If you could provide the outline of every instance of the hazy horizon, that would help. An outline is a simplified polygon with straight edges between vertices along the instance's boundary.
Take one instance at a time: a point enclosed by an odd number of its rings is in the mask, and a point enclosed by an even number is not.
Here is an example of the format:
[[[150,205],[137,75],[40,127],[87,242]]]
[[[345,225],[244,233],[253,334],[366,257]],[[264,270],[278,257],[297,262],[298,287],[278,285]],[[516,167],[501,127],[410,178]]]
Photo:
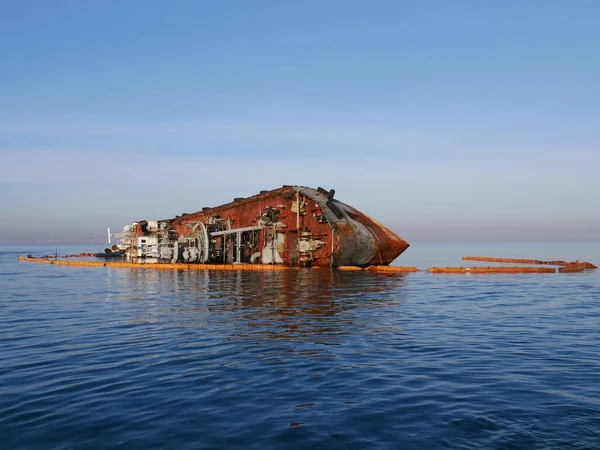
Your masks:
[[[0,18],[0,48],[3,58],[0,94],[0,243],[104,243],[108,225],[116,232],[131,221],[169,218],[291,183],[336,190],[336,197],[373,217],[410,242],[463,242],[600,241],[600,113],[598,1],[550,3],[540,0],[493,3],[433,1],[420,2],[346,1],[287,3],[273,1],[216,3],[180,1],[167,5],[157,1],[106,2],[95,4],[73,1],[4,4]]]

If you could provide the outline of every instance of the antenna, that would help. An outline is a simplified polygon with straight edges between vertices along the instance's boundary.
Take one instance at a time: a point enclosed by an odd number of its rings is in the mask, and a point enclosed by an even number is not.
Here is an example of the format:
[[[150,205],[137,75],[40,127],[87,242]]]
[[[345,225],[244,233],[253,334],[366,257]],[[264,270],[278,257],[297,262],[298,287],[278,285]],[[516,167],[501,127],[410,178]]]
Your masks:
[[[108,238],[108,244],[111,244],[111,240],[110,227],[107,228]]]

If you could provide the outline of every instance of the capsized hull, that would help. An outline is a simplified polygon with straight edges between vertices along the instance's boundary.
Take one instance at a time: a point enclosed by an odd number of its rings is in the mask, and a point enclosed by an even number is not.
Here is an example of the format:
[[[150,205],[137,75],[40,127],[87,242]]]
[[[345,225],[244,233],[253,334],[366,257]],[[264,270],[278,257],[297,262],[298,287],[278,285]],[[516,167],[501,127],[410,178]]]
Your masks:
[[[127,249],[127,255],[131,260],[141,262],[240,263],[281,264],[293,266],[361,266],[389,264],[410,246],[407,242],[378,222],[347,204],[334,199],[334,191],[298,186],[284,186],[276,190],[264,191],[249,198],[237,198],[232,202],[221,206],[205,208],[197,212],[159,221],[140,221],[126,227],[121,236]]]

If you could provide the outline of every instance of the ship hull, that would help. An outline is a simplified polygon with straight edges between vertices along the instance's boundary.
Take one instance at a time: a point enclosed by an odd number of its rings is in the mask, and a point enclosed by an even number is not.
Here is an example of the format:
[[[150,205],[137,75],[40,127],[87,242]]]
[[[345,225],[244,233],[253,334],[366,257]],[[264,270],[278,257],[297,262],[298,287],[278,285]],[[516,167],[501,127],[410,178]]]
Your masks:
[[[218,207],[203,208],[201,211],[162,221],[139,221],[126,228],[125,239],[128,258],[135,262],[147,262],[234,263],[277,264],[308,267],[388,265],[410,246],[407,242],[378,222],[347,204],[334,199],[334,192],[300,186],[284,186],[278,189],[262,192],[252,197],[236,199],[232,202]]]

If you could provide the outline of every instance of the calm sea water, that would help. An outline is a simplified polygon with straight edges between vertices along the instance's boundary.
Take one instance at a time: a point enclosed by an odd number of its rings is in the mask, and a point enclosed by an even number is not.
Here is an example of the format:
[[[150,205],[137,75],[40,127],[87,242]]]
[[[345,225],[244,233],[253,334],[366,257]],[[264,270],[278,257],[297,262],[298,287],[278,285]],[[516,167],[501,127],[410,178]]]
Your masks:
[[[2,448],[97,448],[384,449],[482,449],[600,449],[600,270],[579,274],[533,275],[432,275],[425,273],[391,275],[304,270],[268,273],[163,271],[51,266],[17,262],[16,255],[54,253],[54,247],[0,246],[0,435]],[[600,263],[600,244],[414,244],[397,263],[425,268],[435,265],[460,265],[463,254],[551,259],[577,259]],[[60,254],[94,249],[87,247],[60,247]]]

